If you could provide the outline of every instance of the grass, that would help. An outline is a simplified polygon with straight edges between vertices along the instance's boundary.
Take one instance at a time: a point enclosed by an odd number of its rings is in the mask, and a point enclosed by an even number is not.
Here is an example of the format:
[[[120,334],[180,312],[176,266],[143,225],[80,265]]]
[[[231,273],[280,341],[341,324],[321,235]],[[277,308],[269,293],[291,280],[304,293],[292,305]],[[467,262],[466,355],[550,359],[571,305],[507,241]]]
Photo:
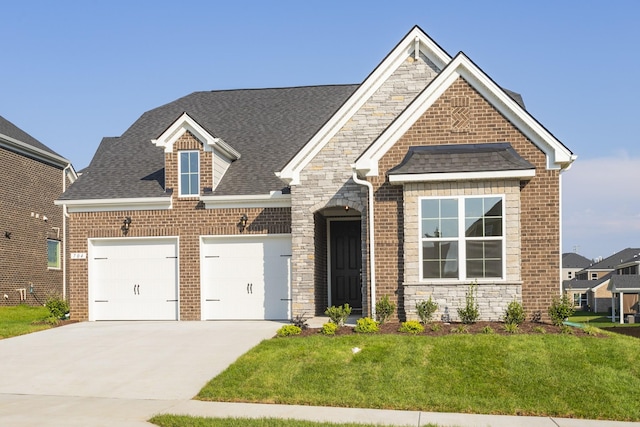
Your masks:
[[[573,316],[569,317],[569,321],[571,322],[587,324],[594,327],[601,328],[626,327],[640,327],[640,324],[635,323],[631,324],[627,323],[621,324],[619,322],[619,317],[615,323],[611,322],[610,316],[605,313],[596,313],[585,311],[576,311]]]
[[[148,422],[164,427],[182,427],[186,426],[193,427],[368,427],[381,426],[381,424],[339,423],[316,422],[296,420],[288,420],[269,418],[252,419],[250,418],[208,418],[172,415],[160,415],[152,418]],[[438,427],[433,424],[428,424],[424,427]]]
[[[0,307],[0,339],[26,334],[50,328],[52,325],[37,322],[44,322],[50,315],[49,311],[44,307],[34,307],[23,305],[8,307]]]
[[[360,335],[274,339],[265,341],[247,353],[202,389],[197,398],[205,400],[259,402],[269,403],[474,413],[547,416],[640,421],[640,407],[637,403],[637,391],[640,387],[640,366],[637,362],[640,341],[629,337],[603,333],[603,337],[546,334],[542,335],[455,334],[439,337],[428,337],[393,335]],[[358,347],[362,350],[354,354],[353,347]],[[580,398],[576,398],[576,390],[580,390]]]

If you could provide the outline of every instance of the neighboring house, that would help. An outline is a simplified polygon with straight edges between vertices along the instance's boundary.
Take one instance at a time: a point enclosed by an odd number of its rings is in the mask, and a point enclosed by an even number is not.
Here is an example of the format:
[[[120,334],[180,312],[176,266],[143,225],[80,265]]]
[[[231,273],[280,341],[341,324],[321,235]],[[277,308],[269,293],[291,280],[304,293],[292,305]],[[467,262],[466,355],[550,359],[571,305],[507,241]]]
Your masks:
[[[615,314],[618,314],[619,320],[622,324],[625,320],[634,322],[640,319],[640,252],[636,252],[633,256],[617,265],[615,273],[611,277],[608,288],[611,294],[611,306],[616,307],[612,321],[615,322],[616,318]]]
[[[610,272],[598,279],[590,280],[578,280],[576,279],[563,281],[563,287],[564,291],[573,302],[575,308],[579,310],[585,310],[600,313],[607,313],[611,308],[612,304],[611,297],[611,291],[608,289],[609,281],[614,272]]]
[[[591,263],[583,269],[579,271],[574,275],[577,280],[598,280],[616,269],[616,266],[632,258],[640,253],[640,248],[626,248],[604,259],[600,258]]]
[[[64,251],[65,221],[62,207],[54,205],[54,201],[76,177],[70,162],[4,118],[0,117],[0,305],[33,304],[43,303],[47,296],[53,293],[64,295]]]
[[[583,270],[593,264],[593,262],[587,258],[583,256],[572,252],[562,254],[562,280],[571,280],[576,278],[576,273]]]
[[[522,301],[527,312],[545,314],[552,298],[561,292],[560,207],[560,175],[576,157],[526,111],[520,95],[502,89],[462,52],[452,58],[418,27],[413,28],[360,85],[325,86],[197,92],[147,112],[118,138],[104,138],[86,172],[55,202],[66,207],[69,217],[71,255],[69,281],[72,317],[79,320],[136,319],[285,319],[322,314],[327,306],[347,303],[364,315],[375,315],[375,302],[385,295],[398,304],[399,318],[416,318],[416,302],[432,297],[439,303],[439,315],[446,309],[454,321],[471,283],[478,283],[477,298],[482,319],[500,319],[511,300]]]

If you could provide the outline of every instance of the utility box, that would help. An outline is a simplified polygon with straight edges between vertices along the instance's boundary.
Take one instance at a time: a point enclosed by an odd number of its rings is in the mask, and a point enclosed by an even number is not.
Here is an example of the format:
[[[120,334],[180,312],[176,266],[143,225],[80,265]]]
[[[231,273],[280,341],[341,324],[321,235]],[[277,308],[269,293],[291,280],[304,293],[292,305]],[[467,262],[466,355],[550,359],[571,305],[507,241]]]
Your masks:
[[[627,323],[632,324],[636,323],[635,322],[635,315],[631,314],[629,315],[627,315]]]

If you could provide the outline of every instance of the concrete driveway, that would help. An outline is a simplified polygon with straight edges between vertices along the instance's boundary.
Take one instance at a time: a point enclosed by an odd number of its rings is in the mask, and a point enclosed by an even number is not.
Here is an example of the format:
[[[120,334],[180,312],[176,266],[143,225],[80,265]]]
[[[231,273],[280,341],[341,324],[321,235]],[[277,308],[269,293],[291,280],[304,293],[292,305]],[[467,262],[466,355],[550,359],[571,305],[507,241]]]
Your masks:
[[[53,417],[60,413],[66,421],[80,408],[86,408],[87,415],[99,415],[102,411],[106,417],[104,425],[112,425],[107,420],[112,411],[127,412],[128,402],[139,408],[142,401],[174,401],[190,399],[210,380],[241,355],[264,339],[274,336],[281,323],[262,321],[244,321],[240,322],[84,322],[0,341],[0,425],[28,425],[38,411]],[[143,416],[155,413],[150,408]],[[84,425],[99,425],[95,421]],[[83,425],[80,418],[77,425]]]

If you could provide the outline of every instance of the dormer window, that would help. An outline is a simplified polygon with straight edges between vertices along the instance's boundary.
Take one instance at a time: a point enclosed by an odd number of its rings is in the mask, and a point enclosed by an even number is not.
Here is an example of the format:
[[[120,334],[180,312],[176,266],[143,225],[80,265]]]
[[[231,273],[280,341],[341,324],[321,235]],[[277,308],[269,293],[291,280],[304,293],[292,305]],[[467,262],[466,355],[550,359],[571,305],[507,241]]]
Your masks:
[[[199,151],[181,151],[179,154],[179,196],[198,196],[200,191],[199,188],[200,175],[199,158]]]

